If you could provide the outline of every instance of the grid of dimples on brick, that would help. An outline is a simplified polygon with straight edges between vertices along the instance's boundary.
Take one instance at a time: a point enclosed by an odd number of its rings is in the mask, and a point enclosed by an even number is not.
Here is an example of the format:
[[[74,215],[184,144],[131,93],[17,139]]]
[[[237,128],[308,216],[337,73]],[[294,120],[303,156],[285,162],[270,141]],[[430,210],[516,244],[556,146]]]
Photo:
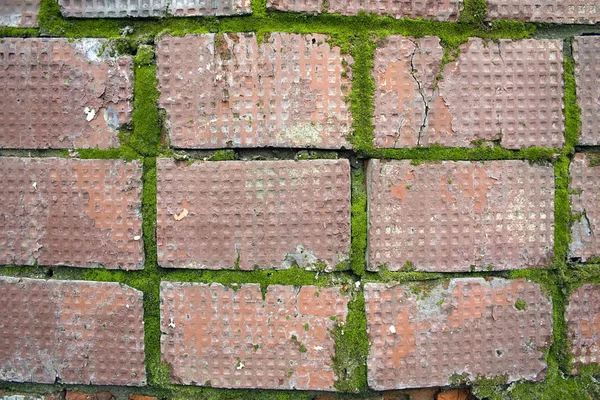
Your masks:
[[[166,123],[172,146],[182,148],[265,147],[300,147],[333,148],[350,147],[344,138],[349,134],[352,121],[345,95],[349,93],[351,77],[349,66],[343,62],[352,63],[348,56],[341,57],[339,47],[330,47],[327,36],[318,34],[308,35],[272,33],[259,45],[254,33],[235,33],[219,35],[209,34],[195,36],[175,37],[165,36],[158,42],[157,67],[160,95],[159,104],[167,113]],[[347,76],[341,76],[344,69]]]
[[[174,0],[169,5],[169,12],[175,16],[221,16],[247,14],[251,13],[251,0],[219,0],[215,1],[201,0]]]
[[[40,8],[40,0],[0,0],[0,26],[29,27],[37,27],[38,25],[37,15]]]
[[[162,267],[181,268],[232,269],[236,265],[245,271],[256,267],[284,269],[294,265],[310,268],[319,263],[329,271],[348,259],[350,243],[350,173],[348,160],[282,161],[239,161],[180,163],[167,159],[158,159],[158,222],[157,235],[158,261]]]
[[[431,137],[426,138],[428,143],[437,143],[450,147],[473,147],[477,140],[499,141],[502,147],[513,149],[527,148],[532,146],[557,148],[564,144],[563,88],[563,71],[562,40],[500,40],[496,43],[490,40],[472,38],[462,46],[459,58],[445,65],[439,85],[439,92],[452,116],[451,132],[438,131]]]
[[[141,237],[141,166],[139,162],[126,162],[119,160],[84,160],[49,158],[32,159],[7,157],[0,159],[0,211],[4,221],[3,228],[0,232],[0,264],[33,265],[63,265],[77,267],[97,267],[131,269],[143,269],[143,251]]]
[[[459,11],[462,6],[463,0],[329,0],[328,5],[327,12],[345,15],[357,15],[361,11],[368,13],[375,13],[381,15],[391,15],[397,18],[405,18],[403,17],[431,19],[438,21],[458,21],[459,15]]]
[[[207,385],[208,381],[212,387],[315,390],[333,390],[335,379],[331,359],[334,354],[334,342],[331,331],[339,321],[346,321],[348,297],[341,293],[341,287],[326,287],[269,285],[263,298],[259,284],[245,284],[234,290],[219,284],[199,284],[163,282],[161,286],[161,330],[164,334],[161,338],[162,360],[170,364],[171,378],[174,383],[198,385]]]
[[[584,284],[573,292],[569,298],[569,302],[566,308],[565,318],[567,322],[570,352],[574,357],[574,362],[576,365],[596,363],[597,365],[600,355],[600,285],[590,284]]]
[[[367,178],[369,226],[368,237],[368,270],[378,270],[382,264],[395,271],[409,266],[419,270],[439,272],[470,271],[474,269],[493,270],[517,269],[547,265],[552,260],[554,236],[554,178],[552,166],[534,166],[524,161],[458,162],[425,163],[413,166],[409,160],[390,161],[371,160],[368,165]]]
[[[135,17],[161,17],[165,16],[167,9],[167,0],[121,0],[117,1],[97,0],[58,0],[63,15],[67,17],[82,18],[112,18]]]
[[[286,12],[307,12],[317,14],[321,12],[323,8],[323,0],[267,0],[267,8],[269,9]]]
[[[118,127],[131,121],[133,71],[131,57],[113,57],[97,54],[105,48],[107,41],[100,39],[83,39],[70,42],[66,39],[28,39],[6,38],[0,44],[0,67],[4,71],[0,77],[0,119],[4,122],[0,128],[0,148],[106,148],[119,146]]]
[[[545,22],[567,24],[593,24],[600,21],[600,7],[596,0],[491,0],[487,0],[488,10],[488,17],[493,20],[503,19],[533,22]]]
[[[0,328],[0,380],[22,382],[53,383],[57,380],[69,384],[124,385],[142,386],[146,384],[144,360],[144,340],[142,292],[114,283],[44,280],[0,277],[0,302],[3,306],[3,316]]]
[[[542,379],[546,365],[543,359],[544,351],[552,342],[552,305],[537,284],[524,279],[510,280],[494,278],[487,281],[482,278],[462,278],[427,287],[422,283],[391,286],[380,283],[366,283],[365,288],[365,301],[368,331],[372,342],[367,362],[369,387],[376,390],[382,390],[450,385],[452,375],[462,375],[467,379],[504,377],[510,382],[522,379],[533,381]],[[527,305],[521,311],[514,305],[519,300]]]
[[[577,92],[578,102],[581,108],[581,133],[579,139],[579,145],[600,145],[600,134],[597,128],[597,122],[600,117],[600,105],[598,101],[600,97],[600,38],[596,36],[583,36],[581,37],[575,37],[573,41],[573,55],[575,62],[575,75],[577,87]]]

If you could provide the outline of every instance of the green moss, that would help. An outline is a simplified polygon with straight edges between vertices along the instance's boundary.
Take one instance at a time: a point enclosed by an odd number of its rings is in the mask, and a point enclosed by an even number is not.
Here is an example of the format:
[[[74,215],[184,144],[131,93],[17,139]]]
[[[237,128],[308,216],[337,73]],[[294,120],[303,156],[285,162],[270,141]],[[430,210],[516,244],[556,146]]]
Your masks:
[[[589,161],[588,162],[588,166],[592,168],[594,168],[600,166],[600,154],[588,153],[587,156]]]
[[[554,164],[555,186],[555,206],[554,217],[555,221],[554,232],[554,264],[557,268],[563,266],[568,254],[568,248],[571,241],[571,223],[572,219],[570,211],[570,204],[568,187],[570,179],[569,170],[570,161],[568,157],[563,155],[558,158]]]
[[[138,49],[135,58],[135,64],[137,68],[141,67],[154,65],[155,61],[154,56],[154,51],[152,47],[148,45],[141,45]]]
[[[485,27],[485,20],[487,16],[487,5],[485,0],[464,0],[463,5],[463,10],[461,11],[460,20],[465,23],[471,24],[481,29]]]
[[[219,150],[215,151],[213,155],[210,158],[211,161],[220,161],[235,160],[236,158],[235,151],[234,151],[230,149],[227,149],[223,150]]]
[[[521,311],[525,311],[527,308],[528,307],[527,302],[522,299],[518,299],[515,303],[514,306],[517,310]]]
[[[39,36],[39,30],[35,28],[26,28],[4,27],[0,26],[0,37],[21,37],[26,38]]]
[[[350,262],[351,270],[359,276],[364,274],[366,265],[367,229],[367,196],[365,182],[365,175],[364,168],[357,168],[351,170],[351,247]]]
[[[562,154],[568,155],[573,153],[575,144],[577,144],[581,129],[581,109],[577,102],[576,85],[574,71],[575,65],[571,56],[564,56],[564,83],[565,87],[564,92],[564,106],[565,130],[565,146]]]

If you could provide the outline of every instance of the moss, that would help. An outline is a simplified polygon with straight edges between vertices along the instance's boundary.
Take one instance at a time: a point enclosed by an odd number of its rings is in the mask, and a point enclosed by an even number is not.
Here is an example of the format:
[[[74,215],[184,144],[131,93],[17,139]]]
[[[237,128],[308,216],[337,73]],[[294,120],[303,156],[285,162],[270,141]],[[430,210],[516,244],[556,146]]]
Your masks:
[[[574,152],[574,146],[577,144],[581,129],[581,109],[577,102],[576,85],[574,70],[575,66],[574,62],[571,56],[565,56],[564,59],[564,112],[563,110],[565,121],[565,146],[562,154],[569,155]]]
[[[351,170],[351,247],[350,262],[351,270],[359,276],[364,274],[366,266],[367,230],[367,196],[365,182],[365,175],[364,168],[357,168]]]
[[[518,298],[514,305],[514,306],[517,310],[521,311],[525,311],[526,310],[528,306],[527,302],[522,299]]]
[[[555,186],[555,206],[554,217],[555,221],[554,232],[554,265],[557,267],[562,267],[567,257],[569,245],[571,241],[571,223],[572,219],[570,211],[570,204],[568,187],[570,179],[569,170],[570,161],[568,157],[563,155],[558,158],[554,164]]]
[[[152,61],[151,52],[151,48],[144,46],[136,57],[135,68],[134,107],[132,115],[133,121],[133,132],[126,144],[134,149],[140,154],[144,156],[155,156],[159,153],[160,141],[161,123],[157,104],[159,95],[157,89],[157,81],[155,76],[156,66],[147,64]]]
[[[20,37],[24,38],[35,37],[39,36],[39,30],[35,28],[27,28],[5,27],[0,27],[0,37]]]
[[[594,168],[600,166],[600,154],[588,153],[587,156],[589,161],[588,162],[588,166],[592,168]]]
[[[485,26],[485,20],[487,16],[487,5],[485,0],[464,0],[463,7],[460,17],[461,22],[471,24],[480,29],[483,29]]]
[[[215,151],[213,155],[210,158],[211,161],[220,161],[235,160],[236,156],[235,151],[228,149],[224,149],[226,150],[219,150]]]
[[[140,67],[149,66],[153,65],[155,63],[154,56],[154,51],[152,47],[148,45],[141,45],[138,49],[135,58],[135,63],[136,67]]]

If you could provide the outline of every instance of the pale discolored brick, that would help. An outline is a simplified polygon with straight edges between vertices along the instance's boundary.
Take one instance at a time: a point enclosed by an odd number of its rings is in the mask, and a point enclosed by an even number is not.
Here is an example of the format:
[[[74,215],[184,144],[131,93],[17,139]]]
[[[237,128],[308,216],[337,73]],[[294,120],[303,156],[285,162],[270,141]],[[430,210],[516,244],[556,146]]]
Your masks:
[[[161,349],[163,362],[168,362],[173,383],[210,386],[214,387],[319,390],[334,390],[335,377],[331,359],[334,354],[334,341],[331,331],[338,323],[344,323],[347,313],[348,296],[342,294],[339,287],[318,288],[314,286],[297,287],[278,285],[269,285],[263,298],[259,284],[245,284],[235,290],[216,284],[202,284],[161,282]]]
[[[579,145],[600,145],[600,133],[597,127],[597,122],[600,118],[600,36],[580,36],[573,39],[573,55],[575,62],[575,75],[577,87],[577,94],[578,102],[581,108],[581,133],[579,137]],[[600,4],[598,9],[600,12]]]
[[[251,0],[219,0],[210,2],[206,0],[174,0],[169,3],[169,12],[175,16],[221,16],[232,15],[251,14]]]
[[[158,43],[157,58],[157,75],[161,92],[159,103],[167,112],[166,124],[172,147],[180,148],[267,147],[308,147],[337,149],[351,147],[346,140],[352,121],[345,97],[349,92],[351,79],[351,57],[340,54],[340,48],[327,43],[329,37],[321,34],[307,35],[272,33],[263,39],[260,46],[254,33],[217,34],[177,37],[164,36]]]
[[[41,394],[24,393],[20,393],[6,392],[0,389],[0,400],[64,400],[65,398],[62,392],[55,393],[51,393],[40,395]]]
[[[37,15],[40,8],[40,0],[0,0],[0,26],[25,27],[38,27],[38,22]]]
[[[316,14],[320,13],[323,8],[324,2],[323,0],[267,0],[267,7],[268,9],[286,12],[306,12]]]
[[[142,292],[114,283],[73,281],[58,281],[0,277],[0,303],[3,307],[0,329],[0,380],[21,382],[114,385],[140,386],[146,384],[144,361],[144,340]]]
[[[503,19],[524,21],[529,22],[544,22],[564,24],[593,24],[600,21],[600,9],[597,0],[486,0],[488,9],[488,17],[492,20],[499,20]]]
[[[328,2],[327,12],[345,15],[356,15],[363,11],[367,13],[373,13],[381,15],[390,15],[396,18],[417,18],[432,19],[438,21],[458,21],[459,17],[459,10],[462,8],[463,0],[419,0],[417,1],[407,0],[330,0]]]
[[[371,160],[368,165],[367,180],[369,219],[368,244],[368,270],[377,270],[384,264],[389,270],[414,269],[425,271],[448,272],[479,270],[504,270],[546,266],[552,260],[554,236],[554,176],[552,166],[532,165],[525,161],[455,162],[449,161],[411,165],[410,160],[392,161]]]
[[[128,0],[124,1],[78,0],[58,0],[62,14],[67,17],[78,18],[113,18],[136,17],[162,17],[166,16],[167,8],[167,0]]]
[[[0,218],[3,222],[0,232],[0,265],[63,265],[77,267],[97,267],[129,269],[143,269],[143,252],[141,222],[141,166],[139,162],[126,162],[119,160],[79,160],[73,159],[0,157]]]
[[[158,159],[157,188],[158,221],[157,234],[158,262],[163,267],[172,268],[227,269],[238,267],[243,270],[258,268],[286,269],[296,265],[308,269],[322,269],[330,271],[340,264],[344,265],[349,257],[350,237],[350,179],[349,162],[344,160],[286,161],[236,161],[184,163],[166,159]]]
[[[552,306],[538,285],[524,279],[510,280],[495,278],[461,278],[435,284],[416,283],[392,286],[380,283],[366,283],[365,288],[366,311],[368,330],[372,342],[368,359],[368,382],[371,389],[380,390],[450,385],[453,375],[472,382],[481,378],[505,377],[510,382],[522,379],[533,381],[541,380],[545,374],[544,349],[550,346],[552,337]]]
[[[36,149],[55,148],[106,148],[119,146],[118,128],[131,121],[133,72],[131,57],[113,57],[108,55],[108,41],[100,39],[83,39],[71,41],[64,39],[30,39],[4,38],[0,44],[0,68],[3,72],[0,78],[0,119],[3,123],[0,129],[0,148]]]
[[[575,290],[569,298],[569,302],[566,308],[565,316],[567,323],[569,343],[569,349],[574,358],[574,362],[575,368],[573,372],[577,374],[577,367],[581,365],[590,364],[600,364],[600,285],[594,284],[585,284]]]
[[[585,262],[596,256],[600,256],[600,240],[597,235],[600,230],[600,154],[588,153],[576,153],[570,166],[570,189],[571,211],[577,217],[573,220],[571,229],[572,239],[570,246],[570,257]]]

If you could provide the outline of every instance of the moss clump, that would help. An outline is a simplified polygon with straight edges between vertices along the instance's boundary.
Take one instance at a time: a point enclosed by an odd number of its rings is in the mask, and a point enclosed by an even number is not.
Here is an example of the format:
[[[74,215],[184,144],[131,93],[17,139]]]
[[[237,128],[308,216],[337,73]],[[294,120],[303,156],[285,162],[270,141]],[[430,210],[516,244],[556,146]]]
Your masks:
[[[483,29],[485,26],[485,20],[487,16],[487,4],[485,0],[464,0],[463,7],[460,17],[461,22],[471,24],[480,29]]]
[[[565,146],[562,154],[569,155],[574,152],[574,147],[578,141],[581,129],[581,109],[577,102],[576,85],[574,70],[575,66],[573,59],[569,56],[565,56],[564,59],[564,112],[563,110],[565,121]]]
[[[222,161],[235,160],[236,156],[235,151],[234,151],[230,149],[227,149],[223,150],[218,150],[214,152],[214,153],[210,158],[211,161]]]
[[[527,302],[526,303],[523,299],[519,299],[515,302],[514,306],[517,310],[521,311],[525,311],[527,308],[528,307]]]
[[[365,173],[363,168],[357,168],[351,170],[351,247],[350,262],[351,270],[359,276],[364,274],[366,265],[365,255],[367,244],[367,196],[365,182]]]
[[[135,58],[135,64],[138,68],[141,67],[154,65],[155,61],[154,49],[148,45],[141,45],[138,49]]]

